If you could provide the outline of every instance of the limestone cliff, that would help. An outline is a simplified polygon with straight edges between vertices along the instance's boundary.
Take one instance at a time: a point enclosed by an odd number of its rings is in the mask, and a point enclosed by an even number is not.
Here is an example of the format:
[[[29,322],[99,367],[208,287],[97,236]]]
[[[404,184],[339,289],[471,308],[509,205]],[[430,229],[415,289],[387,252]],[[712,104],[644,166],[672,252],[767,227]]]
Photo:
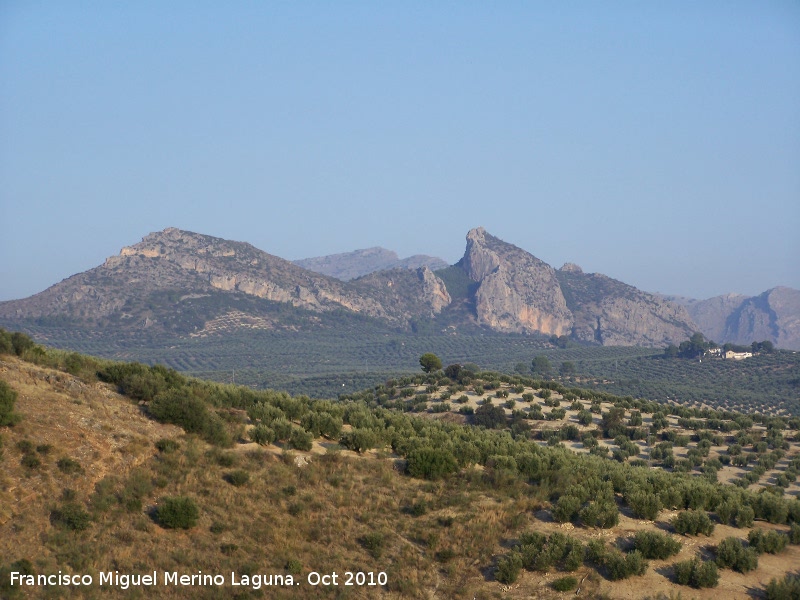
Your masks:
[[[490,235],[481,227],[470,231],[467,236],[467,246],[462,265],[470,279],[479,284],[474,294],[474,304],[478,323],[497,331],[524,333],[537,332],[556,335],[569,334],[572,324],[572,318],[560,289],[553,268],[525,251]]]
[[[606,345],[639,345],[658,346],[681,341],[690,336],[695,328],[686,310],[665,300],[599,274],[586,274],[576,265],[568,263],[558,271],[529,253],[488,234],[482,227],[468,232],[466,253],[458,265],[476,285],[472,298],[477,323],[497,331],[567,335],[581,341]]]

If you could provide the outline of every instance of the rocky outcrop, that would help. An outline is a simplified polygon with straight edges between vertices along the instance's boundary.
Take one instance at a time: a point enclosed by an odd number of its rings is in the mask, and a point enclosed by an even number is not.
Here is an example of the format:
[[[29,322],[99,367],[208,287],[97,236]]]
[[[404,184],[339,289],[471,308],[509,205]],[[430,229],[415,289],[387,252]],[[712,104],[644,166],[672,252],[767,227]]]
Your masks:
[[[374,272],[399,268],[411,269],[415,270],[421,267],[427,267],[432,270],[437,270],[449,266],[446,262],[440,258],[424,255],[415,255],[401,260],[395,252],[379,247],[374,247],[350,252],[298,260],[294,261],[295,264],[305,269],[333,277],[343,281],[355,279]]]
[[[467,248],[461,263],[470,279],[479,283],[474,295],[474,304],[478,323],[497,331],[523,333],[537,332],[555,335],[567,334],[571,331],[572,319],[552,267],[528,253],[489,234],[481,227],[470,231],[467,236]]]
[[[529,253],[490,235],[481,227],[468,232],[466,253],[459,265],[477,286],[473,295],[474,310],[478,324],[500,331],[529,333],[534,332],[558,336],[567,335],[582,341],[607,345],[638,345],[659,346],[681,341],[692,335],[694,328],[691,319],[684,308],[600,274],[585,274],[579,266],[568,262],[558,271]]]

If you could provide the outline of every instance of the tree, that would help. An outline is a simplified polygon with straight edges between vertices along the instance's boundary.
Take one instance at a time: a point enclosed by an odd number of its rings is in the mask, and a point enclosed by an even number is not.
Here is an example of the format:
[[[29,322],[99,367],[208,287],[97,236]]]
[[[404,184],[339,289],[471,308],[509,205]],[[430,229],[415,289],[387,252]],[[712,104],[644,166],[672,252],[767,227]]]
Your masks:
[[[577,370],[575,363],[570,361],[565,361],[561,363],[560,370],[560,374],[563,376],[567,376],[574,375]]]
[[[419,362],[424,372],[429,373],[442,369],[442,362],[439,357],[432,353],[425,353],[420,357]]]
[[[533,358],[531,366],[531,372],[535,375],[549,375],[552,369],[551,365],[548,359],[545,355],[539,355]]]

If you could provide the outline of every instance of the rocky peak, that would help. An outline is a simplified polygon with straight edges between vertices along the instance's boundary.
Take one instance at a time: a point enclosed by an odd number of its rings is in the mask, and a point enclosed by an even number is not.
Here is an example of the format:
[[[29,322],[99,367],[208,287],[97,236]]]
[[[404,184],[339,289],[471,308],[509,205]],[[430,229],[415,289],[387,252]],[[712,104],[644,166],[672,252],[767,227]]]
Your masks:
[[[566,262],[560,269],[560,271],[568,273],[575,273],[582,274],[583,272],[582,268],[578,265],[574,263]]]

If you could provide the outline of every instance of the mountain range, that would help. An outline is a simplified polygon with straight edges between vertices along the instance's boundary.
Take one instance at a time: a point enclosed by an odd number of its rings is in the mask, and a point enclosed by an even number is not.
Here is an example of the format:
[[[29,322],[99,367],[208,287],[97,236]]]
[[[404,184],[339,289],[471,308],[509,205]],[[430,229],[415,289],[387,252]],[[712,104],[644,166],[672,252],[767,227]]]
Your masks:
[[[171,228],[147,235],[140,243],[125,248],[99,266],[73,276],[29,298],[0,303],[0,321],[5,326],[45,325],[105,331],[148,331],[155,335],[200,335],[224,327],[291,331],[298,327],[336,327],[336,318],[367,318],[394,329],[409,330],[424,322],[446,332],[485,330],[491,332],[563,336],[589,344],[659,346],[680,342],[699,329],[713,340],[743,343],[767,339],[786,349],[800,346],[800,292],[778,287],[754,298],[733,296],[701,301],[658,296],[597,273],[586,274],[574,263],[555,269],[526,251],[476,228],[467,233],[465,255],[454,266],[434,257],[420,255],[401,260],[394,252],[379,248],[291,262],[243,243]]]

